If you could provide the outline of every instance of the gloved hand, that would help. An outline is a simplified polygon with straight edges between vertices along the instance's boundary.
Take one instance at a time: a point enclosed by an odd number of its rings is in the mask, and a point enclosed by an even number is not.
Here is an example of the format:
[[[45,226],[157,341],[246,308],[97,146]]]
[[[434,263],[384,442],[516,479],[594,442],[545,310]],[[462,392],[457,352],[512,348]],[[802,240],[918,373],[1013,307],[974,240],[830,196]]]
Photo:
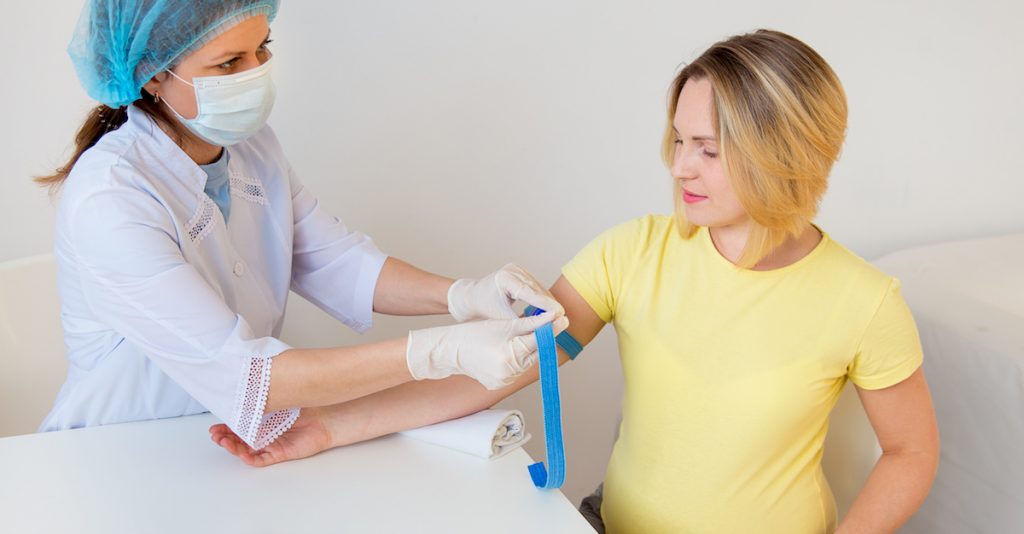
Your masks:
[[[511,319],[518,316],[511,306],[516,300],[521,300],[535,307],[554,313],[557,318],[564,315],[564,309],[544,287],[528,272],[513,264],[508,264],[497,271],[479,280],[459,279],[448,289],[448,312],[459,322],[483,319]]]
[[[568,318],[563,316],[556,319],[556,313],[547,312],[541,315],[512,319],[486,320],[412,331],[409,334],[406,354],[409,371],[415,379],[440,379],[456,374],[466,375],[478,381],[488,389],[495,390],[512,383],[515,378],[534,364],[538,356],[534,331],[541,326],[553,321],[553,329],[556,335],[568,327]]]

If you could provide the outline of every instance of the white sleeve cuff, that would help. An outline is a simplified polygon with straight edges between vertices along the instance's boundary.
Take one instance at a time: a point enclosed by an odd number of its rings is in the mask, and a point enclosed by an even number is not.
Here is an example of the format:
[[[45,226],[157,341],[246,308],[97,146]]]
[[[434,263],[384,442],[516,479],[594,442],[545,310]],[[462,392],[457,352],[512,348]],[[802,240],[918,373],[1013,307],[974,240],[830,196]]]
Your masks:
[[[360,270],[359,279],[356,285],[353,322],[348,326],[361,335],[373,327],[373,304],[376,286],[384,264],[389,257],[374,247],[368,251],[362,260],[364,265]]]
[[[269,391],[273,357],[253,357],[242,368],[235,406],[235,419],[232,430],[253,449],[258,450],[267,446],[288,430],[299,416],[300,410],[296,408],[264,413]]]

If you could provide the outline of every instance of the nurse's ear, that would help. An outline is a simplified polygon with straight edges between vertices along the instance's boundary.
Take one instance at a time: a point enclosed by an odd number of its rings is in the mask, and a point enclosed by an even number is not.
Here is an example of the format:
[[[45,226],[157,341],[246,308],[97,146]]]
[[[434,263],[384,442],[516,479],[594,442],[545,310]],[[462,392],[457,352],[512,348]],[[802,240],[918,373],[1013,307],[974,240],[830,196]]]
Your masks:
[[[160,97],[163,93],[162,89],[164,84],[170,76],[165,70],[155,75],[143,85],[143,89],[149,94],[156,98]]]
[[[190,84],[175,77],[167,69],[156,74],[144,85],[143,89],[163,105],[169,106],[174,112],[186,119],[191,119],[197,116],[197,106],[194,89]]]

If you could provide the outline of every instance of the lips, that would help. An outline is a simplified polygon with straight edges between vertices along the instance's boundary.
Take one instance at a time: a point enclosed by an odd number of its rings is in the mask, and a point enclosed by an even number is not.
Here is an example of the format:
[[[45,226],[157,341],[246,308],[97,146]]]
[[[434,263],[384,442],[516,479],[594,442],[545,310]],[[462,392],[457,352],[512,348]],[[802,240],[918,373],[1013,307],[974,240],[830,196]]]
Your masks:
[[[699,195],[690,192],[684,188],[683,191],[683,199],[685,203],[690,204],[696,203],[707,199],[707,196]]]

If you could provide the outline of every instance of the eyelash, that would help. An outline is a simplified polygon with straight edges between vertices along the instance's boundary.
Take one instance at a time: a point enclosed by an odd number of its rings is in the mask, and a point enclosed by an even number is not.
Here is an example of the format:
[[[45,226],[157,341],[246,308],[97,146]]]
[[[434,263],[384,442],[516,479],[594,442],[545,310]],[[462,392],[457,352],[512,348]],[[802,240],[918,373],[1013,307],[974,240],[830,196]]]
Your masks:
[[[236,57],[230,60],[218,65],[218,68],[225,69],[231,69],[234,65],[240,58]],[[272,39],[268,39],[263,43],[262,43],[258,51],[266,52],[268,45],[274,41]]]
[[[717,152],[708,152],[705,147],[704,149],[702,146],[701,152],[706,156],[710,158],[717,158],[718,154]],[[683,145],[683,141],[679,139],[677,139],[673,142],[678,145]]]

